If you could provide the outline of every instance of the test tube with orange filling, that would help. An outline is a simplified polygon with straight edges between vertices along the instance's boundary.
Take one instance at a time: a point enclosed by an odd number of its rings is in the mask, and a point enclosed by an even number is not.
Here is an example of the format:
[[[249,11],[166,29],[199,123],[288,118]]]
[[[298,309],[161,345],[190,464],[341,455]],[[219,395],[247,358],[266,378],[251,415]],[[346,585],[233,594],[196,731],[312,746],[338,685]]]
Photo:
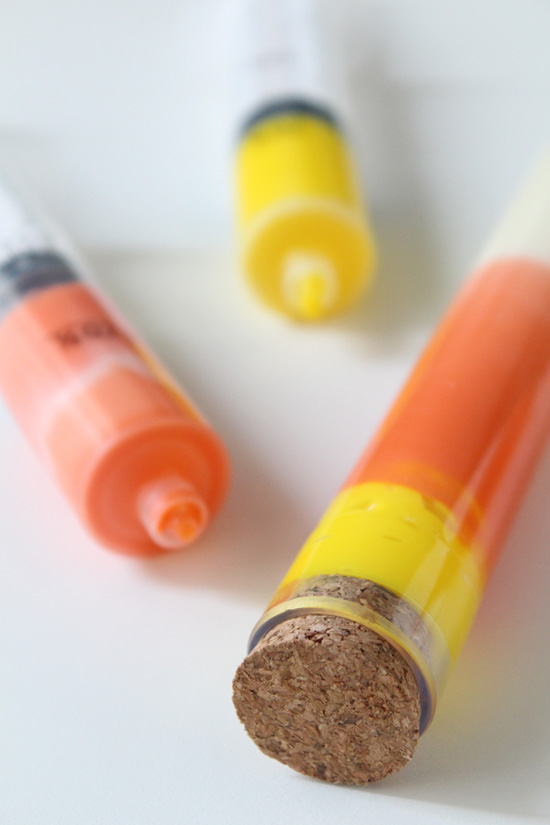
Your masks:
[[[525,185],[435,334],[389,414],[345,484],[298,555],[252,635],[249,654],[235,678],[235,705],[248,731],[264,752],[307,774],[337,783],[362,784],[385,777],[407,763],[433,716],[443,684],[467,637],[485,588],[550,429],[550,152]]]
[[[27,209],[0,176],[0,392],[43,463],[49,469],[89,530],[104,546],[135,556],[180,549],[192,543],[205,529],[222,503],[228,483],[229,467],[226,452],[218,436],[163,369],[96,292],[82,279],[80,270],[43,219]]]

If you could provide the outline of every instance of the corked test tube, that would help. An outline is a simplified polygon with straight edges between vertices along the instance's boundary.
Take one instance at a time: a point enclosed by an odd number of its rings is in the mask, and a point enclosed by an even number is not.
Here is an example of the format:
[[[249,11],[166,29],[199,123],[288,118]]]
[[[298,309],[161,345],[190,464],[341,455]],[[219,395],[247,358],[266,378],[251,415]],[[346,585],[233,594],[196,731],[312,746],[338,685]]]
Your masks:
[[[396,772],[410,760],[420,736],[432,720],[441,688],[466,639],[488,579],[550,429],[550,153],[525,186],[429,344],[385,422],[293,564],[252,635],[249,652],[234,679],[234,701],[240,719],[260,750],[303,773],[335,783],[365,784]]]
[[[207,527],[224,498],[228,480],[228,459],[221,441],[194,406],[120,318],[82,278],[82,268],[65,252],[63,242],[41,217],[27,209],[0,176],[0,392],[45,466],[49,469],[86,526],[101,543],[123,553],[139,556],[180,549],[192,543]]]
[[[239,133],[236,157],[236,186],[239,241],[244,272],[252,288],[268,306],[296,320],[313,323],[346,309],[358,300],[372,279],[375,260],[374,246],[358,173],[351,152],[341,101],[342,97],[337,68],[339,62],[324,39],[319,8],[315,0],[233,0],[235,35],[235,65]]]

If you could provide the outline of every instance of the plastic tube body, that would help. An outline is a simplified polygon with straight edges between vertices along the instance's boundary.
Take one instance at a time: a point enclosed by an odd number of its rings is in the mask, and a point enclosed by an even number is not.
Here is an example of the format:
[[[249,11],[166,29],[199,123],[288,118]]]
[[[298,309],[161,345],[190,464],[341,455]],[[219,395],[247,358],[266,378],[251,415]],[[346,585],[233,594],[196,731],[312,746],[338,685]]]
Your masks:
[[[123,552],[137,555],[180,548],[190,543],[204,530],[224,498],[228,477],[228,462],[222,443],[195,408],[119,318],[79,276],[74,266],[46,232],[32,221],[5,187],[0,194],[0,391],[43,463],[48,467],[85,524],[101,543]]]
[[[343,310],[358,299],[370,280],[374,266],[374,245],[361,194],[361,187],[336,102],[339,95],[330,92],[329,61],[316,37],[313,3],[300,0],[269,3],[247,0],[241,4],[241,51],[238,77],[244,91],[236,164],[239,237],[244,270],[255,291],[269,306],[301,321],[315,321]]]
[[[419,684],[422,703],[421,731],[429,724],[444,678],[464,643],[504,539],[550,428],[550,262],[532,255],[528,244],[523,253],[485,260],[465,286],[444,319],[382,427],[290,569],[254,633],[252,647],[270,627],[296,613],[334,613],[367,625],[396,646],[412,665]],[[399,606],[391,620],[357,604],[311,595],[316,583],[337,575],[365,579],[395,595],[418,618],[404,626]],[[550,228],[550,196],[546,212]]]

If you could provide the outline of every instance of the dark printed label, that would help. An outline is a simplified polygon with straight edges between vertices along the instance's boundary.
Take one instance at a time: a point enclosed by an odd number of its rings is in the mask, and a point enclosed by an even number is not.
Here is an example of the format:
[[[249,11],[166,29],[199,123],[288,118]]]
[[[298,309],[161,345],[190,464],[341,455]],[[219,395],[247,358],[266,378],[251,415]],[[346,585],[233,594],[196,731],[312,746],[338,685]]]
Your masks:
[[[42,290],[55,285],[75,282],[79,280],[76,274],[68,262],[57,253],[50,251],[37,252],[33,251],[19,254],[5,262],[0,268],[0,320],[16,305],[30,293]]]
[[[54,331],[51,336],[57,344],[64,348],[76,346],[83,344],[89,341],[111,339],[115,338],[122,339],[125,337],[110,319],[98,317],[71,323],[64,327]]]
[[[308,100],[297,98],[284,98],[279,100],[272,101],[254,111],[246,120],[240,130],[239,139],[243,139],[252,129],[270,119],[291,116],[300,116],[318,119],[323,121],[340,131],[341,126],[337,117],[327,107]]]

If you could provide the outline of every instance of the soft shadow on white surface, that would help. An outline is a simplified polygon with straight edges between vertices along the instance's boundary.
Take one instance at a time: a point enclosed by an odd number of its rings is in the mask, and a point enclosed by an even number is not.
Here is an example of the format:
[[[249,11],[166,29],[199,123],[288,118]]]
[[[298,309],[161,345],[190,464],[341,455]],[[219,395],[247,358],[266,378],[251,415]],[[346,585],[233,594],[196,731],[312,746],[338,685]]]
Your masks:
[[[227,432],[227,427],[225,434],[232,448],[233,464],[232,488],[224,508],[204,539],[194,547],[180,554],[155,558],[141,563],[150,577],[163,581],[168,586],[173,587],[218,589],[230,592],[236,598],[257,603],[259,610],[264,609],[276,586],[312,527],[298,509],[298,504],[275,478],[271,477],[259,458],[254,456],[242,435]]]
[[[363,300],[346,315],[332,321],[330,325],[343,334],[349,334],[354,350],[365,356],[365,369],[369,367],[369,359],[378,358],[386,360],[416,346],[419,334],[424,337],[427,329],[435,325],[443,307],[452,294],[448,281],[444,276],[429,227],[429,222],[419,204],[410,211],[394,210],[392,214],[375,216],[378,222],[375,226],[379,260],[374,281]]]
[[[355,334],[366,356],[386,358],[403,350],[414,333],[433,326],[452,293],[452,286],[445,268],[430,206],[429,187],[431,181],[421,174],[423,148],[422,137],[416,128],[411,97],[387,77],[384,59],[385,52],[384,21],[381,9],[374,7],[375,39],[365,25],[360,26],[360,37],[368,40],[362,50],[357,43],[355,69],[349,68],[349,94],[351,101],[348,131],[355,154],[377,250],[377,263],[375,279],[365,299],[349,313],[333,322],[336,327]],[[348,31],[348,38],[353,41],[354,31]]]

